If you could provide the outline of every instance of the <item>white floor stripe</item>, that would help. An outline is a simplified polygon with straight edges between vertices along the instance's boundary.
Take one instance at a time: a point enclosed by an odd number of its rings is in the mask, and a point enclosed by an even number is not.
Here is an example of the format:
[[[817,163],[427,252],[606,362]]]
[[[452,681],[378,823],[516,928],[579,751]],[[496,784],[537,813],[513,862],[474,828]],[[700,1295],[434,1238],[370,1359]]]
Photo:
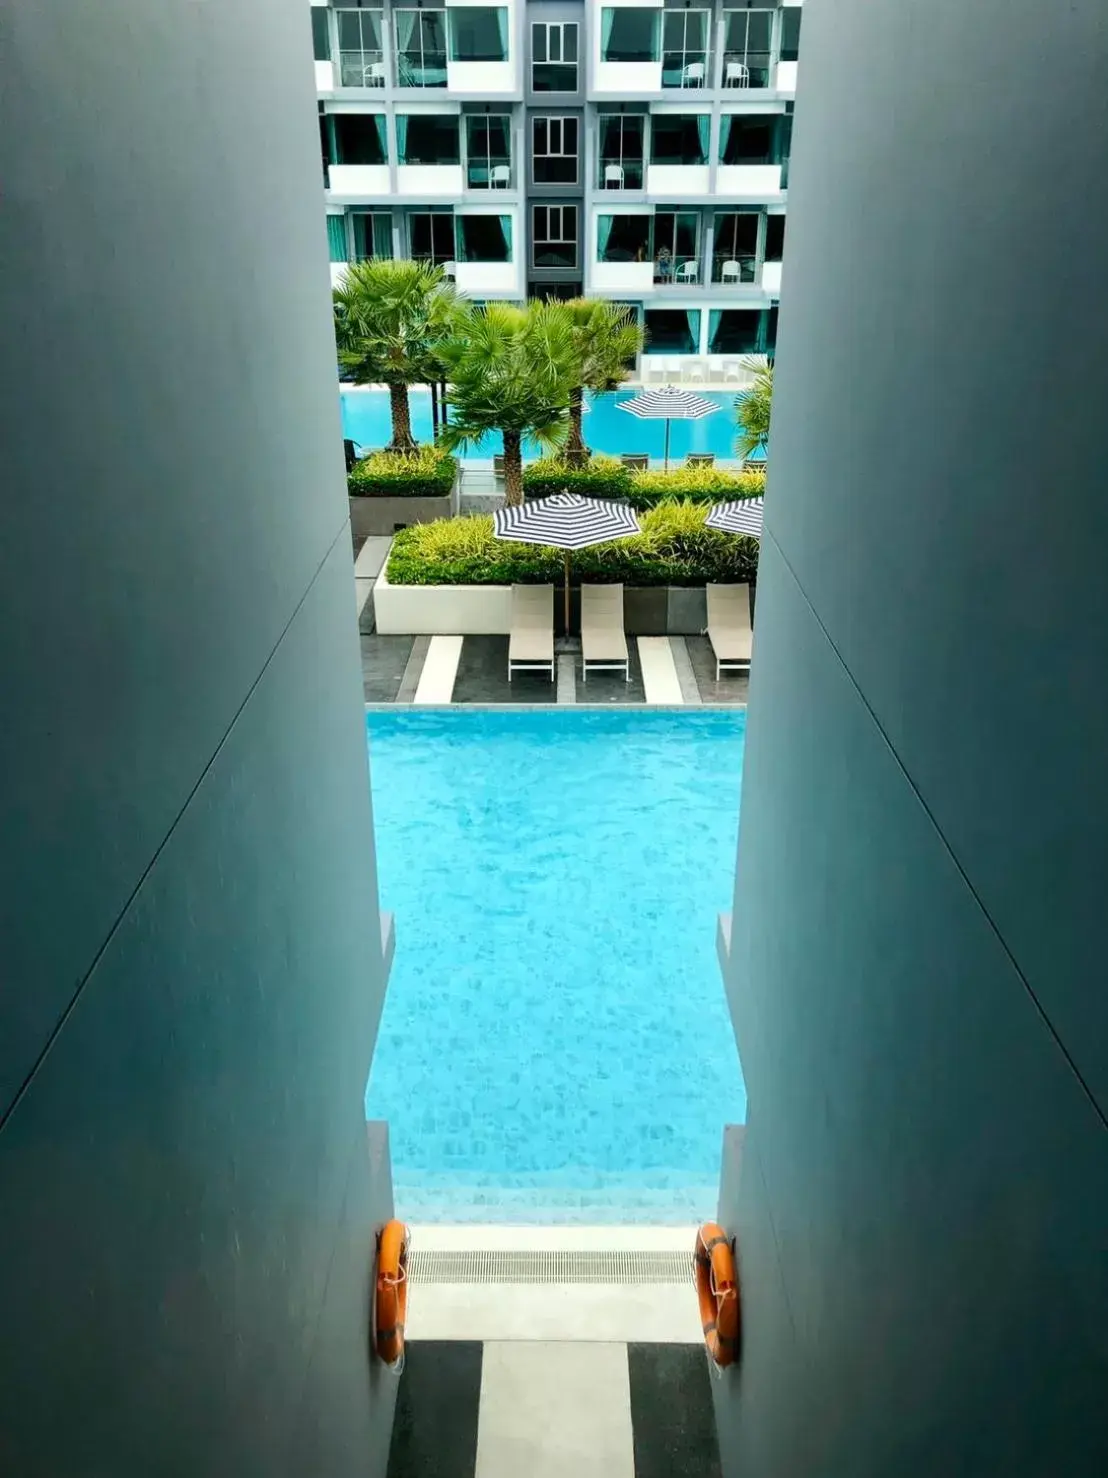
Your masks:
[[[645,695],[647,705],[682,705],[684,700],[670,643],[668,637],[637,637]]]
[[[413,701],[416,704],[450,704],[464,637],[456,635],[432,637]]]
[[[484,1344],[475,1478],[635,1478],[627,1349],[624,1344]]]

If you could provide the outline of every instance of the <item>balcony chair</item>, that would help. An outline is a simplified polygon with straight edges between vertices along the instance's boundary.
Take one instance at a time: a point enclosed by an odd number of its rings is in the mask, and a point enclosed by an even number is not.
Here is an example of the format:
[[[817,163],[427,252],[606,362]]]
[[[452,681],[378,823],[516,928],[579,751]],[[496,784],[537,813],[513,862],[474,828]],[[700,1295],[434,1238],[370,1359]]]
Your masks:
[[[688,261],[681,264],[677,269],[676,278],[677,282],[693,283],[697,282],[699,273],[699,266],[697,262]]]
[[[604,178],[604,188],[622,188],[624,184],[625,173],[623,167],[615,164],[610,164],[605,167]]]
[[[370,87],[383,87],[386,83],[386,70],[384,62],[376,62],[366,66],[364,74],[364,85]]]
[[[701,87],[705,86],[706,66],[702,60],[684,65],[682,70],[681,87]]]
[[[506,188],[510,187],[511,176],[510,165],[497,165],[492,167],[490,177],[490,188]]]
[[[721,283],[726,284],[737,285],[741,283],[742,275],[741,263],[737,260],[732,259],[723,262],[721,268]]]
[[[727,61],[725,65],[725,74],[724,83],[725,87],[748,87],[750,83],[750,70],[745,64],[735,61]]]

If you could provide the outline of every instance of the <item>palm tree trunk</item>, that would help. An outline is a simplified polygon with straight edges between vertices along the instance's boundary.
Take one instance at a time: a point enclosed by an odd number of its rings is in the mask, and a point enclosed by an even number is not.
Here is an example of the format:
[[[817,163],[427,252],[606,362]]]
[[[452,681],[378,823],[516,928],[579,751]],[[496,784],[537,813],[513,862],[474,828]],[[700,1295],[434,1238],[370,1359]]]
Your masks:
[[[503,430],[504,452],[504,468],[506,503],[510,506],[522,506],[523,500],[521,445],[521,433],[517,431]]]
[[[584,444],[582,428],[583,416],[583,388],[578,386],[571,389],[569,405],[569,429],[565,453],[565,462],[571,466],[582,466],[587,463],[591,455],[588,447]]]
[[[389,387],[392,425],[392,439],[385,450],[397,454],[406,454],[417,450],[417,445],[412,436],[408,390],[407,385],[402,383],[390,383]]]

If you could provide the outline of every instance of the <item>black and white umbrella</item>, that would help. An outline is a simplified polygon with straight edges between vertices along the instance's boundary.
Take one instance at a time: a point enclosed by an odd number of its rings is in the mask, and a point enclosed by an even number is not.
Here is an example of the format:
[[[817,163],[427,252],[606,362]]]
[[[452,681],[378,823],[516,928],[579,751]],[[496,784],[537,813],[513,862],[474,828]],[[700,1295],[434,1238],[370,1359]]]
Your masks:
[[[724,532],[748,535],[760,539],[763,525],[763,498],[759,497],[726,502],[714,505],[705,519],[705,526]]]
[[[624,504],[567,493],[560,493],[522,505],[502,507],[494,512],[494,536],[499,539],[558,548],[564,551],[564,572],[565,629],[568,634],[570,619],[569,581],[571,552],[640,533],[640,526],[633,510]]]
[[[618,408],[640,418],[652,418],[665,419],[665,467],[668,471],[670,436],[670,423],[673,419],[686,420],[700,419],[717,412],[720,408],[718,404],[701,396],[670,385],[659,389],[646,391],[627,401],[620,402]]]

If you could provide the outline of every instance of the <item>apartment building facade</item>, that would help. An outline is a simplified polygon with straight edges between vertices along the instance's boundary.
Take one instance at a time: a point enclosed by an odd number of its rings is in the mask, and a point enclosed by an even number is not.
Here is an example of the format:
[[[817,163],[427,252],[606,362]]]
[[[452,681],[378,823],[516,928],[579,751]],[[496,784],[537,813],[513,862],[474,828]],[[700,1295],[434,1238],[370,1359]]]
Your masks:
[[[630,303],[648,333],[642,373],[710,373],[728,356],[774,352],[782,275],[793,104],[796,92],[802,6],[775,0],[614,0],[508,0],[497,7],[464,0],[345,0],[338,4],[312,2],[312,27],[333,281],[349,262],[375,256],[424,258],[443,266],[466,294],[480,301],[587,294]]]

